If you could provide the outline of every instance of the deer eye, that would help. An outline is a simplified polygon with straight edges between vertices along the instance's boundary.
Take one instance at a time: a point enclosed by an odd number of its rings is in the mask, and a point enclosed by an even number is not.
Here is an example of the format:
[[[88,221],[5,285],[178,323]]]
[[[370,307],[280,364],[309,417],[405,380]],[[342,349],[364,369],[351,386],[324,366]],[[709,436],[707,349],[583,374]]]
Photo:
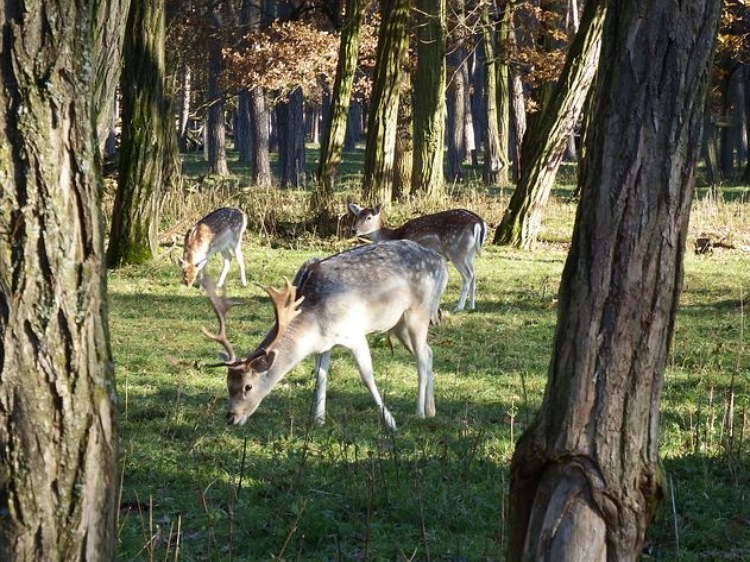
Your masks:
[[[246,393],[251,391],[252,389],[252,385],[250,384],[246,384],[244,387],[244,392]]]

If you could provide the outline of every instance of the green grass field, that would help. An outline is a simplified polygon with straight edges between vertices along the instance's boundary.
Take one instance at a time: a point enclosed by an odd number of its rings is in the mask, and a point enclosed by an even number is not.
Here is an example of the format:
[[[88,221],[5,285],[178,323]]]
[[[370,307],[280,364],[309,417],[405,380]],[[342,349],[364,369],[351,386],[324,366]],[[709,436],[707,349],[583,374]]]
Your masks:
[[[530,253],[487,245],[478,260],[477,311],[452,315],[430,332],[434,354],[436,418],[416,419],[416,366],[406,350],[377,336],[370,338],[377,383],[400,428],[395,434],[386,431],[347,351],[333,351],[326,426],[313,426],[311,416],[314,387],[311,357],[288,374],[243,427],[225,426],[225,369],[205,367],[215,359],[220,347],[201,336],[201,325],[214,330],[215,317],[203,292],[180,286],[179,248],[169,248],[152,265],[115,270],[109,274],[110,325],[117,380],[122,478],[118,557],[122,560],[402,560],[463,561],[503,560],[506,543],[506,498],[513,443],[533,417],[543,397],[556,319],[556,297],[576,205],[561,196],[550,202],[541,243]],[[685,284],[662,399],[662,456],[671,486],[650,533],[648,560],[750,560],[750,378],[745,311],[750,285],[750,252],[717,248],[711,255],[696,255],[687,251]],[[198,190],[169,207],[164,231],[185,232],[177,216],[194,217],[203,209],[237,197],[253,217],[244,247],[250,285],[243,289],[234,263],[225,292],[243,303],[229,313],[228,335],[239,353],[252,351],[274,321],[270,300],[256,284],[278,286],[309,257],[329,254],[351,245],[347,240],[292,233],[295,216],[304,215],[304,199],[299,192],[252,192],[207,196]],[[720,233],[740,246],[750,233],[750,205],[742,194],[731,201],[701,199],[696,202],[689,244],[702,232]],[[491,199],[476,196],[442,203],[471,206],[494,224],[499,219],[507,194]],[[459,275],[449,266],[450,282],[442,303],[449,311],[459,295]],[[390,213],[395,222],[421,209],[418,203]],[[221,265],[217,256],[208,267],[214,279]]]

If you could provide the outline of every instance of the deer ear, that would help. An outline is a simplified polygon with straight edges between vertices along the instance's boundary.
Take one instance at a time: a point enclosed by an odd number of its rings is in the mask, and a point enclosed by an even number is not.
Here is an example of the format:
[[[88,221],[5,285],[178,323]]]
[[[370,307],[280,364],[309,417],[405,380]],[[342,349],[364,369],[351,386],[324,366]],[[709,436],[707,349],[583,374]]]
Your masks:
[[[348,207],[350,212],[355,216],[358,216],[362,209],[360,206],[354,203],[349,203]]]
[[[380,204],[375,205],[375,206],[373,209],[373,214],[376,215],[380,214],[380,213],[382,209],[382,204],[378,203]]]
[[[247,365],[252,370],[259,373],[267,372],[272,367],[277,355],[277,350],[272,350],[270,351],[265,351],[260,355],[252,359]]]

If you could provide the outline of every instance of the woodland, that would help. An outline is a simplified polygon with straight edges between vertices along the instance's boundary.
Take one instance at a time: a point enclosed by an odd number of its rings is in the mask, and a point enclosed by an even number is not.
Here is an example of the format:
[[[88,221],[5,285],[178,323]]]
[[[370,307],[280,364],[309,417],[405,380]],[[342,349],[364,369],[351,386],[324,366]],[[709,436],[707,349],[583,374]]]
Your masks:
[[[742,1],[498,0],[97,0],[6,2],[2,35],[0,274],[0,560],[529,560],[742,559],[750,556],[750,516],[746,501],[748,373],[744,311],[749,243],[746,185],[750,184],[750,12]],[[223,376],[206,376],[215,348],[199,331],[213,320],[204,292],[179,286],[179,258],[186,229],[214,207],[239,206],[247,213],[246,258],[251,287],[240,289],[235,262],[225,294],[244,301],[230,327],[248,348],[274,320],[265,296],[253,285],[277,286],[307,260],[351,247],[349,203],[384,206],[392,225],[426,213],[460,206],[476,212],[492,227],[478,266],[477,311],[455,313],[429,329],[436,367],[449,384],[436,383],[437,418],[408,417],[414,386],[413,361],[386,338],[372,342],[374,362],[402,426],[391,432],[366,399],[351,361],[334,357],[336,376],[348,380],[334,392],[332,422],[318,428],[310,415],[310,364],[291,372],[269,404],[241,429],[221,425],[226,391]],[[446,302],[457,292],[456,270],[451,269]]]

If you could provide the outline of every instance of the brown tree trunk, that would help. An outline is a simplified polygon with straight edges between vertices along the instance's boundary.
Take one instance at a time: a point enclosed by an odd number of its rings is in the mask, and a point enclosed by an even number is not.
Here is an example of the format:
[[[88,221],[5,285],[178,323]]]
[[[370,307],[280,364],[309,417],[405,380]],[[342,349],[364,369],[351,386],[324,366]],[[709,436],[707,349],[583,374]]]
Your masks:
[[[363,186],[363,196],[366,203],[386,202],[391,200],[392,193],[396,138],[398,127],[398,112],[402,70],[401,66],[408,46],[408,29],[410,0],[380,0],[383,19],[380,25],[370,108],[368,117],[367,138],[365,154]]]
[[[500,224],[495,232],[494,243],[512,245],[528,249],[536,242],[541,226],[541,217],[564,152],[566,140],[575,127],[595,75],[599,55],[604,14],[604,1],[596,0],[586,4],[580,30],[571,46],[561,75],[550,96],[550,100],[536,120],[523,143],[521,176]]]
[[[614,562],[637,560],[664,489],[664,478],[658,456],[659,400],[681,284],[687,227],[712,53],[721,6],[720,0],[696,0],[685,4],[644,1],[609,4],[604,31],[602,59],[580,206],[560,289],[556,335],[547,388],[538,417],[520,439],[511,464],[509,561],[606,560]]]
[[[277,103],[276,110],[279,139],[279,184],[284,187],[300,187],[304,184],[306,160],[304,130],[303,94],[301,88],[297,88],[289,94],[287,100]]]
[[[205,126],[207,155],[210,173],[222,176],[228,175],[229,171],[226,157],[225,104],[223,98],[223,90],[220,84],[220,78],[222,71],[222,43],[220,35],[222,24],[222,18],[220,12],[221,6],[217,6],[213,10],[211,17],[212,31],[208,46],[208,92],[209,106]]]
[[[0,168],[0,339],[0,560],[15,561],[37,560],[52,561],[114,560],[117,535],[115,523],[118,480],[113,417],[114,379],[107,321],[101,174],[97,124],[107,119],[118,76],[101,70],[118,68],[119,39],[129,2],[69,1],[4,2],[0,56],[0,128],[3,132]]]
[[[109,243],[107,250],[108,267],[147,262],[155,255],[157,246],[159,209],[168,145],[176,138],[170,114],[170,105],[166,94],[164,48],[164,0],[145,0],[131,4],[124,49],[125,61],[121,86],[123,101],[123,125],[119,164],[118,186],[112,213]]]

